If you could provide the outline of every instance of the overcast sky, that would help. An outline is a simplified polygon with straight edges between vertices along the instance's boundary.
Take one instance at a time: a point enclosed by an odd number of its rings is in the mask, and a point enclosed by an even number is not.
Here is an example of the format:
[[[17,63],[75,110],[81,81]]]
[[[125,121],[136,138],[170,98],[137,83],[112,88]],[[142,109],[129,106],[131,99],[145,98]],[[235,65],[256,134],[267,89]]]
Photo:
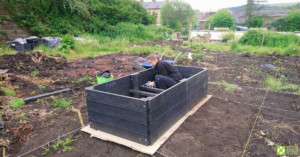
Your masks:
[[[234,7],[235,6],[245,5],[247,2],[247,0],[184,0],[189,3],[190,3],[193,8],[194,9],[198,9],[201,11],[211,11],[209,10],[215,11],[222,8]],[[300,0],[268,0],[268,4],[277,3],[282,3],[299,2],[300,4]]]

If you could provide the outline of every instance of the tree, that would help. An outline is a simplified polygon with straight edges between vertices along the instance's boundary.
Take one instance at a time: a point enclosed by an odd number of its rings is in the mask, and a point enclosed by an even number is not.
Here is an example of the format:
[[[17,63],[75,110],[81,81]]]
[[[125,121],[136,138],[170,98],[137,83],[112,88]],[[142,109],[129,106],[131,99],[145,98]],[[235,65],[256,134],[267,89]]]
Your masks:
[[[288,23],[288,30],[291,31],[300,31],[300,11],[296,10],[291,10],[293,11],[288,12],[286,16],[286,19]]]
[[[172,1],[167,3],[162,6],[161,11],[162,24],[171,28],[177,31],[181,31],[182,26],[187,26],[188,22],[192,19],[195,13],[191,6],[187,3],[181,0],[174,0]]]
[[[149,15],[146,9],[140,2],[131,0],[1,0],[10,13],[11,17],[21,26],[25,26],[29,28],[33,34],[41,36],[57,36],[68,33],[75,35],[83,33],[102,33],[111,28],[110,26],[114,26],[121,22],[149,25],[155,23],[155,20],[153,16]]]
[[[269,30],[270,28],[274,28],[278,31],[295,31],[300,30],[300,11],[295,10],[291,10],[293,11],[288,12],[286,16],[284,17],[279,18],[275,20],[269,25]]]
[[[214,27],[221,27],[232,28],[234,23],[234,18],[232,14],[225,9],[224,9],[217,11],[213,17],[212,19],[212,23]]]
[[[250,20],[249,18],[248,27],[251,28],[259,28],[263,27],[264,20],[263,17],[254,15],[255,16],[251,16]]]

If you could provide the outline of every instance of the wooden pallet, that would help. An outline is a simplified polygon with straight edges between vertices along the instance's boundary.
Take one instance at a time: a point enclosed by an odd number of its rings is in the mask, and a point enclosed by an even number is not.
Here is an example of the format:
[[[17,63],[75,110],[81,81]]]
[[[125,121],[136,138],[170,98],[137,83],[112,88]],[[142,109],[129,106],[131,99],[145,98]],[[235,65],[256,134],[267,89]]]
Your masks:
[[[93,129],[89,125],[81,129],[81,131],[85,132],[90,134],[91,137],[95,137],[100,139],[103,140],[112,142],[131,148],[134,150],[147,154],[152,155],[156,152],[167,139],[172,135],[187,118],[192,115],[202,106],[213,96],[209,95],[200,102],[186,114],[181,118],[163,134],[155,143],[149,146],[147,146],[119,137],[102,131]]]

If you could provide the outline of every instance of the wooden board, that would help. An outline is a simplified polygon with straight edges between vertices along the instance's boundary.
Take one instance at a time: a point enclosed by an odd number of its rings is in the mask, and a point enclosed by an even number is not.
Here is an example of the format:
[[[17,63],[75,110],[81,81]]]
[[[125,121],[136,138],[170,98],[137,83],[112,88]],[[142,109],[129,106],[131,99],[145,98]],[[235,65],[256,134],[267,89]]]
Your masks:
[[[98,130],[91,129],[89,125],[81,129],[81,131],[91,134],[91,137],[95,137],[100,139],[102,140],[109,141],[123,145],[132,149],[146,154],[153,155],[169,137],[176,131],[179,127],[188,117],[192,115],[202,106],[213,96],[208,94],[206,98],[205,98],[200,102],[191,110],[180,119],[162,135],[155,143],[149,146],[146,146],[120,137]]]

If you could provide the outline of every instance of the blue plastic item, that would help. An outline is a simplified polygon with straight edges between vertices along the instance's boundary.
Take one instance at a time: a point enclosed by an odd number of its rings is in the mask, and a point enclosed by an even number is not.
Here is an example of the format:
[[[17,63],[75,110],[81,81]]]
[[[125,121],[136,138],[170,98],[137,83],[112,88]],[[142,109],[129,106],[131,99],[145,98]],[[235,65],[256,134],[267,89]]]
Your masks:
[[[140,63],[140,66],[144,67],[146,69],[153,68],[153,66],[148,62],[142,62],[144,63]],[[179,56],[180,54],[181,56],[181,51],[176,57],[174,60],[165,60],[163,61],[167,62],[171,64],[174,64],[177,59]],[[161,60],[164,54],[164,52],[160,58],[160,60]]]
[[[148,62],[142,62],[144,63],[140,63],[140,67],[141,66],[147,69],[152,68],[154,67]]]

